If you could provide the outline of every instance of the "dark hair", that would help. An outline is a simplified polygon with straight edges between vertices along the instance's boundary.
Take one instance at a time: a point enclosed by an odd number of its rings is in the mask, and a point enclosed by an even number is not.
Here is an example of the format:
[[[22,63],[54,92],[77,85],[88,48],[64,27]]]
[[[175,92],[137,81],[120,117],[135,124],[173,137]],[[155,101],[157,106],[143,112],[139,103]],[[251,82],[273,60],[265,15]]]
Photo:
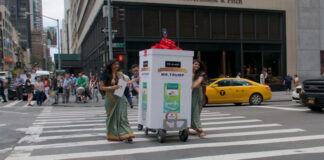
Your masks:
[[[206,68],[204,64],[200,61],[196,59],[194,59],[193,62],[193,64],[197,62],[198,64],[199,62],[200,66],[199,71],[198,69],[195,73],[194,79],[196,80],[204,71],[206,74]]]
[[[133,64],[131,67],[131,69],[132,69],[140,66],[137,64]]]
[[[116,63],[116,62],[120,62],[116,59],[112,59],[108,64],[105,69],[102,75],[102,77],[106,77],[105,82],[104,80],[104,84],[105,86],[109,86],[111,85],[111,81],[113,77],[112,72],[112,65]]]

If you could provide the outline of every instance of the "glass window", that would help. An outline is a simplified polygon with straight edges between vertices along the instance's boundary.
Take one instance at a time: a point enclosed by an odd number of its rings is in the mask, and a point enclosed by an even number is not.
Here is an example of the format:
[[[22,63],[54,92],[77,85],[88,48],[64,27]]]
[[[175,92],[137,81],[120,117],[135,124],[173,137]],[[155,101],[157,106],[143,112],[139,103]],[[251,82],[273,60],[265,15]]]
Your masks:
[[[279,40],[281,39],[280,35],[281,31],[281,24],[280,19],[281,19],[280,15],[270,15],[269,17],[270,21],[269,26],[269,39],[272,40]]]
[[[229,80],[222,80],[218,82],[217,81],[218,87],[222,87],[231,86],[231,81]]]
[[[281,84],[281,76],[282,78],[281,69],[282,65],[281,64],[281,56],[280,52],[265,52],[263,55],[264,67],[263,69],[268,73],[268,77],[266,81],[267,83],[274,84]]]
[[[245,77],[249,79],[254,81],[259,82],[259,76],[261,72],[262,66],[262,56],[261,52],[245,52],[244,55],[244,67],[243,65],[244,73]]]
[[[209,11],[198,10],[196,16],[196,21],[197,25],[196,23],[197,38],[200,38],[209,39],[210,33],[210,20]]]
[[[320,60],[321,64],[321,74],[324,74],[324,51],[321,51],[320,54],[320,59],[321,61]]]
[[[168,32],[168,37],[176,37],[176,9],[169,9],[163,8],[165,9],[161,9],[161,22],[162,28],[166,28]]]
[[[142,36],[142,9],[140,8],[126,8],[126,32],[127,36]]]
[[[238,13],[228,13],[227,16],[227,38],[230,39],[239,39],[240,37],[240,14]]]
[[[212,31],[212,38],[215,39],[225,39],[225,13],[223,12],[212,12],[211,15]]]
[[[268,38],[268,16],[264,14],[257,14],[256,17],[256,38],[259,40],[267,40]]]
[[[252,84],[244,80],[238,79],[233,79],[232,82],[233,84],[231,85],[236,86],[251,86]]]
[[[144,11],[144,36],[149,37],[158,37],[160,36],[159,21],[159,10],[155,8],[145,8]]]
[[[183,38],[190,38],[194,36],[194,17],[193,10],[191,9],[181,9],[179,13],[180,25],[180,37]]]
[[[255,18],[254,14],[243,14],[243,39],[247,40],[251,40],[255,39]]]

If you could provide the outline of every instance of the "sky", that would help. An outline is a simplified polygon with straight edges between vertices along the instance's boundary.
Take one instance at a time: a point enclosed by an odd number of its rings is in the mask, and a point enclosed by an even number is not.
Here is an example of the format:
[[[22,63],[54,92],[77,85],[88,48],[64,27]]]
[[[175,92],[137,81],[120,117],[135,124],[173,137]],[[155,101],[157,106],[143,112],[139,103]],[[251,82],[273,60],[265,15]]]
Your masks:
[[[60,21],[60,28],[61,30],[62,20],[64,17],[64,0],[42,0],[42,3],[43,15],[46,16],[61,20]],[[48,27],[49,26],[57,26],[57,22],[43,17],[43,24],[44,28]],[[58,52],[57,48],[52,48],[50,49],[52,58],[54,58],[53,54]]]

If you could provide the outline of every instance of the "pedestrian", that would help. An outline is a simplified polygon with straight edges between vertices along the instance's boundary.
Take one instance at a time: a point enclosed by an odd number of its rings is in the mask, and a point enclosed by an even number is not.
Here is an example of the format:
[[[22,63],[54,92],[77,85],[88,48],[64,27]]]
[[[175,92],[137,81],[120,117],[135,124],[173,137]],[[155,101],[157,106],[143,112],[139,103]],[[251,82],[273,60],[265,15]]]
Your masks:
[[[2,78],[0,78],[0,94],[2,98],[2,102],[4,103],[9,102],[7,100],[4,92],[5,88],[4,85],[5,87],[4,82]]]
[[[260,84],[264,85],[265,83],[265,72],[263,70],[260,75]]]
[[[43,82],[41,82],[41,78],[38,76],[36,77],[36,81],[34,87],[34,88],[36,92],[36,101],[38,106],[41,106],[43,102],[44,89]]]
[[[55,103],[58,103],[60,98],[61,96],[62,98],[62,103],[64,103],[64,98],[62,96],[63,92],[63,88],[64,80],[63,75],[59,75],[57,79],[58,92],[57,97],[57,102]]]
[[[202,73],[204,73],[205,76],[204,77],[203,81],[201,82],[202,92],[202,104],[200,109],[200,113],[205,105],[206,105],[207,101],[206,90],[208,83],[208,78],[206,73],[207,71],[206,66],[202,63],[200,63],[200,69]]]
[[[70,74],[68,73],[66,73],[65,76],[63,83],[63,103],[69,103],[70,90],[73,85],[73,82],[71,78],[70,79]]]
[[[28,106],[33,106],[31,103],[31,102],[33,98],[34,87],[31,80],[31,75],[29,74],[27,74],[27,80],[25,82],[25,87],[28,98],[27,96],[27,102]]]
[[[288,73],[286,77],[284,79],[283,85],[285,86],[286,94],[290,94],[291,90],[291,84],[292,86],[291,81],[292,83],[293,79],[290,75],[290,73]]]
[[[238,72],[236,78],[239,78],[240,80],[241,76],[241,72]]]
[[[202,105],[202,94],[203,96],[201,84],[206,76],[205,73],[201,67],[202,66],[200,61],[196,60],[194,60],[193,63],[193,74],[192,93],[192,104],[191,123],[191,128],[195,130],[198,133],[199,137],[203,137],[207,135],[203,132],[201,123],[200,118],[200,108]]]
[[[131,70],[133,74],[131,78],[132,87],[135,92],[136,90],[137,95],[139,92],[139,66],[136,64],[134,64],[131,68]]]
[[[50,98],[49,92],[50,90],[50,83],[47,76],[45,76],[44,79],[43,83],[44,93],[46,97],[46,101],[43,103],[49,102]]]
[[[71,74],[72,84],[73,84],[71,88],[72,92],[72,95],[75,95],[76,93],[76,85],[75,87],[76,79],[77,79],[73,73]]]
[[[86,85],[84,86],[85,90],[85,94],[87,98],[88,96],[91,101],[92,99],[92,98],[90,94],[89,85],[89,80],[88,75],[87,77],[84,71],[82,74],[82,75],[85,79],[85,81]]]
[[[100,89],[106,91],[105,102],[105,106],[107,117],[106,123],[107,135],[107,140],[112,141],[124,141],[128,143],[132,143],[134,135],[128,121],[127,116],[127,100],[125,96],[119,97],[113,94],[115,90],[119,89],[118,82],[121,79],[125,80],[125,75],[119,71],[119,61],[115,60],[111,60],[107,66],[102,76],[102,81]]]
[[[84,101],[82,102],[86,103],[86,92],[85,94],[87,86],[86,79],[81,72],[80,74],[79,72],[79,76],[76,81],[77,90],[79,90],[77,89],[81,87],[85,90],[79,89],[80,90],[79,94],[80,92],[81,94],[81,90],[83,95],[77,94],[77,100]]]
[[[57,104],[58,100],[57,101],[58,97],[58,92],[57,79],[54,74],[55,73],[51,73],[50,76],[50,81],[51,83],[50,88],[52,93],[53,91],[55,96],[54,97],[54,103],[51,105],[53,105]]]
[[[296,88],[299,84],[299,78],[297,74],[295,74],[294,77],[294,87]]]
[[[126,87],[124,93],[125,96],[130,106],[130,108],[133,108],[133,103],[130,91],[130,84],[131,86],[130,82]],[[127,80],[125,81],[128,81],[129,83],[130,79],[126,74],[124,78]]]
[[[96,102],[100,101],[99,100],[98,93],[98,82],[96,76],[92,75],[94,76],[91,76],[90,85],[90,87],[92,95],[92,101],[93,103],[95,98],[96,98]]]
[[[16,91],[18,100],[22,100],[23,96],[23,90],[24,80],[25,79],[21,78],[21,76],[19,72],[16,77],[15,83],[16,87]]]

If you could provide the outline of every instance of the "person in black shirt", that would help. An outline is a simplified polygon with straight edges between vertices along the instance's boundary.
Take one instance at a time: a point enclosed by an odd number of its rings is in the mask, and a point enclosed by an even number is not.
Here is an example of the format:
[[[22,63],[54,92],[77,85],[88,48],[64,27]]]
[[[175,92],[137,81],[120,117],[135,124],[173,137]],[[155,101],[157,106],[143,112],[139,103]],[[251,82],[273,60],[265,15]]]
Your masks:
[[[55,102],[52,104],[57,104],[58,89],[57,83],[57,79],[55,77],[54,73],[51,73],[50,76],[50,90],[56,91],[55,92],[55,99],[54,97]]]
[[[2,96],[3,102],[3,103],[7,102],[7,101],[6,97],[4,93],[5,87],[4,86],[4,82],[1,78],[0,81],[0,95]]]
[[[28,96],[27,100],[28,102],[28,106],[32,106],[31,102],[33,98],[33,91],[34,93],[33,85],[31,81],[31,75],[29,74],[27,74],[27,80],[25,82],[26,92]]]

